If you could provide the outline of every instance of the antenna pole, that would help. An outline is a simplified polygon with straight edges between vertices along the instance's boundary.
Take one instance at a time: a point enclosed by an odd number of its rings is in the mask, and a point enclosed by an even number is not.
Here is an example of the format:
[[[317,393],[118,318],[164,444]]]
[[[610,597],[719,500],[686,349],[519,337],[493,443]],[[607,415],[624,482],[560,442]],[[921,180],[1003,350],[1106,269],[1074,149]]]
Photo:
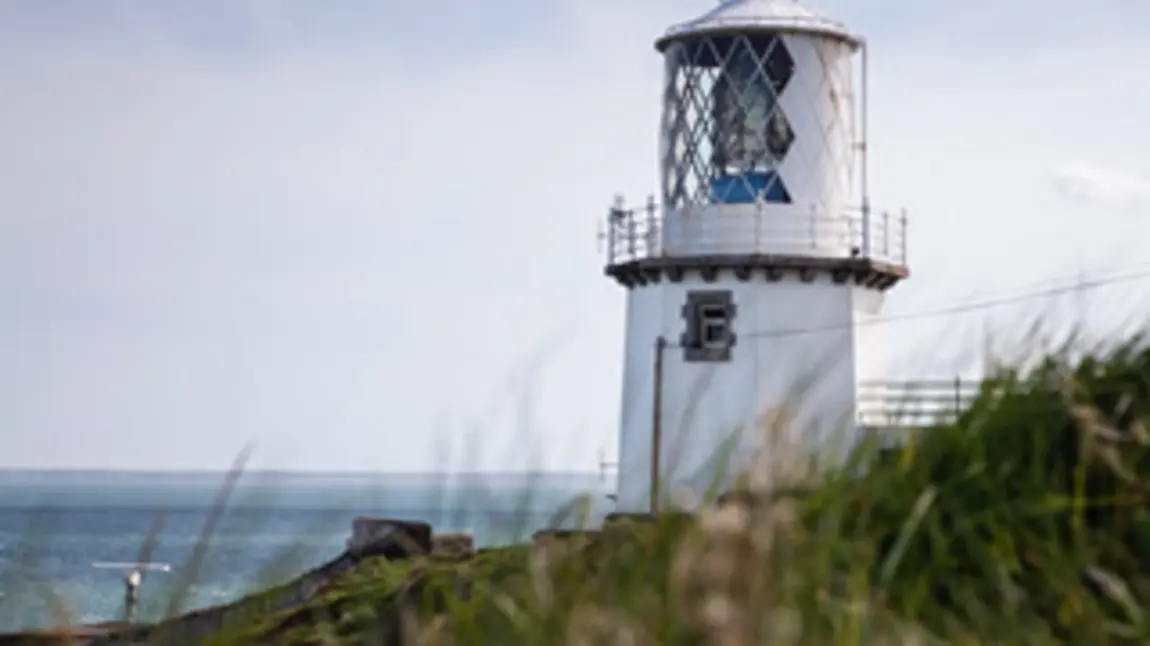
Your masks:
[[[125,577],[125,615],[127,623],[135,623],[137,617],[137,613],[139,600],[139,586],[141,582],[142,575],[139,569],[132,569]]]

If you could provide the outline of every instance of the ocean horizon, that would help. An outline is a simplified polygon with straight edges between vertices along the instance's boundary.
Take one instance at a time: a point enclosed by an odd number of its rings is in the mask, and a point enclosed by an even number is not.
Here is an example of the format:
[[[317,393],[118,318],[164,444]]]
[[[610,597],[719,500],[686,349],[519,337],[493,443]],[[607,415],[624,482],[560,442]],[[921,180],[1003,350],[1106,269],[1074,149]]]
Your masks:
[[[0,633],[58,624],[61,605],[70,623],[92,623],[117,619],[123,611],[123,570],[105,565],[138,561],[140,549],[160,518],[164,520],[151,561],[171,567],[169,572],[148,573],[140,590],[142,619],[162,617],[174,582],[188,575],[194,580],[185,610],[228,602],[261,587],[284,581],[338,555],[344,548],[355,516],[382,516],[430,522],[437,531],[473,533],[479,545],[501,544],[523,539],[552,524],[557,512],[583,493],[591,496],[590,522],[598,522],[609,509],[608,493],[613,484],[594,473],[471,472],[381,474],[332,472],[242,471],[207,547],[207,556],[197,577],[186,569],[228,475],[227,471],[125,471],[82,469],[0,469]]]

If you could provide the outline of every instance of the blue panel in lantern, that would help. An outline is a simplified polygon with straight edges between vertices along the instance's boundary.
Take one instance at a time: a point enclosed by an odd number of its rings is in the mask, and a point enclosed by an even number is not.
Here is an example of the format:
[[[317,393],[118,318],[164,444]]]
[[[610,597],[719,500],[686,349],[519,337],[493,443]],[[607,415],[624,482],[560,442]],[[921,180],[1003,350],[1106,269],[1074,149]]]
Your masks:
[[[770,203],[791,203],[791,197],[776,172],[770,171],[754,171],[735,175],[724,175],[711,181],[710,202],[714,204],[741,204],[754,203],[757,194],[762,194],[765,202]]]

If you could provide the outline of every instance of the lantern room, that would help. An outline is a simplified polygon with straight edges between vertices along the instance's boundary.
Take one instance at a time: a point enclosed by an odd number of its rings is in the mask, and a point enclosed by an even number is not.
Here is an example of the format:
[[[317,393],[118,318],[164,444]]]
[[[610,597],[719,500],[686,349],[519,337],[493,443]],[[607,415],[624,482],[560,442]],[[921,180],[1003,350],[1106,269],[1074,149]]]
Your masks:
[[[730,0],[697,19],[671,28],[655,45],[665,58],[665,83],[661,133],[662,203],[670,211],[717,205],[768,204],[782,212],[835,216],[857,200],[856,149],[852,57],[861,43],[839,24],[812,13],[791,0]]]

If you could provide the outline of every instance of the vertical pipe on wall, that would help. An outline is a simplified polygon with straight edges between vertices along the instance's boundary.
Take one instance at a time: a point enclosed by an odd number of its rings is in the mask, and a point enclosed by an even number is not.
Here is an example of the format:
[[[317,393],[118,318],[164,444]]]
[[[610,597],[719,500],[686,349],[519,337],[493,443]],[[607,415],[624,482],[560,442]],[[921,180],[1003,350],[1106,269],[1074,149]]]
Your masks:
[[[654,351],[652,413],[652,449],[650,469],[650,512],[653,516],[658,512],[660,491],[660,465],[661,457],[663,368],[665,351],[667,343],[662,335],[656,339]]]
[[[869,258],[871,254],[870,241],[871,236],[870,215],[870,206],[868,162],[868,99],[868,71],[869,67],[868,56],[868,46],[865,40],[861,40],[861,86],[860,109],[860,141],[858,145],[860,157],[860,186],[863,227],[864,232],[863,239],[864,255]]]

